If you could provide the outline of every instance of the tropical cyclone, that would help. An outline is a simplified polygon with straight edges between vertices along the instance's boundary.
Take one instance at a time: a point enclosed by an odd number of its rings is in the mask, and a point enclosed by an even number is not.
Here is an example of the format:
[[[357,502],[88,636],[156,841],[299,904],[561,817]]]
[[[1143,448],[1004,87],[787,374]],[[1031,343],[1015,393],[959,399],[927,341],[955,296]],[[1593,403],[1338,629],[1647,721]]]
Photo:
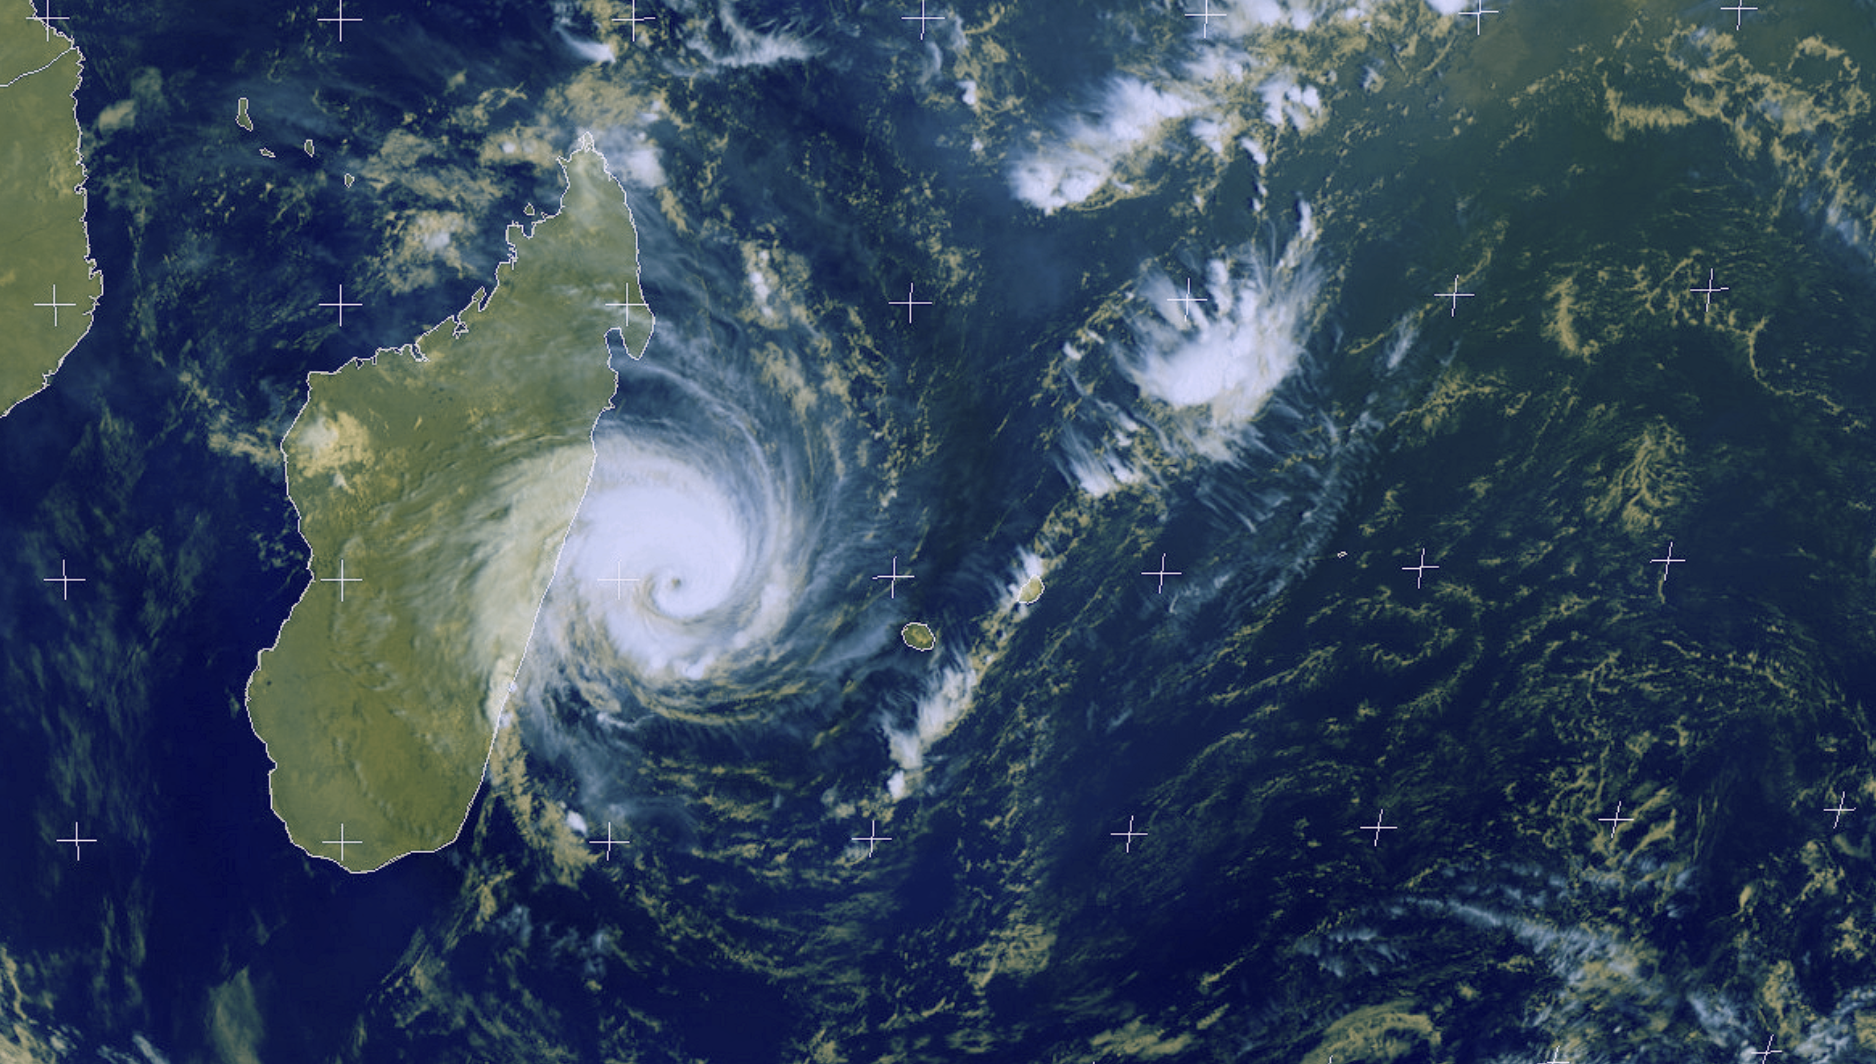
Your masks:
[[[249,679],[249,718],[276,765],[269,779],[272,803],[296,845],[357,871],[376,869],[408,853],[438,849],[456,838],[479,785],[499,715],[594,465],[593,427],[617,388],[604,337],[619,328],[631,357],[642,357],[652,326],[638,283],[636,234],[622,191],[587,137],[562,164],[568,186],[557,214],[507,230],[512,255],[498,267],[495,291],[479,290],[465,309],[406,347],[309,377],[309,400],[283,441],[289,486],[316,575]]]
[[[0,270],[0,333],[8,339],[0,348],[0,417],[47,386],[50,377],[89,329],[91,307],[102,292],[102,278],[90,256],[86,223],[86,198],[75,97],[82,75],[82,53],[52,23],[39,20],[31,2],[0,3],[0,145],[0,190],[9,208],[0,218],[0,246],[8,250]]]

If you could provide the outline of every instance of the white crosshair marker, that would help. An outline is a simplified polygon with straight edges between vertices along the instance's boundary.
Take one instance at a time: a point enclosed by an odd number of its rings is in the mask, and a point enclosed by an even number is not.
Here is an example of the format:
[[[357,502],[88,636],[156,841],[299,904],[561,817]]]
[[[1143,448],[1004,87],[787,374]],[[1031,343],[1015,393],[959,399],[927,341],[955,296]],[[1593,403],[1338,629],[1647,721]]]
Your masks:
[[[338,311],[338,325],[342,328],[344,312],[347,307],[362,307],[363,303],[349,303],[344,300],[343,284],[338,286],[338,296],[336,302],[323,302],[317,305],[321,307],[336,307]]]
[[[344,24],[348,22],[362,22],[361,18],[355,17],[347,18],[344,14],[344,0],[338,0],[338,15],[334,17],[323,17],[318,19],[319,22],[331,22],[337,24],[339,41],[343,42]]]
[[[869,843],[868,857],[872,856],[877,842],[884,841],[892,841],[891,837],[885,837],[877,836],[877,822],[875,818],[871,823],[868,836],[854,837],[849,841],[865,841]]]
[[[1377,848],[1381,830],[1397,830],[1397,826],[1389,826],[1384,824],[1384,808],[1377,814],[1377,824],[1359,828],[1358,830],[1375,832],[1373,845]]]
[[[1756,1056],[1760,1058],[1760,1064],[1764,1064],[1765,1058],[1771,1055],[1782,1055],[1783,1051],[1779,1050],[1775,1050],[1771,1048],[1774,1036],[1768,1034],[1768,1040],[1766,1044],[1766,1049],[1762,1051],[1749,1051],[1748,1055]]]
[[[1191,282],[1189,277],[1186,282],[1185,297],[1169,297],[1167,301],[1182,304],[1182,314],[1188,323],[1190,320],[1190,303],[1209,301],[1203,297],[1194,297],[1190,296]]]
[[[61,559],[61,576],[56,578],[43,578],[43,582],[57,582],[62,584],[62,600],[69,600],[69,584],[75,582],[85,582],[85,578],[71,578],[66,573],[66,560]]]
[[[622,561],[616,561],[615,577],[609,578],[599,578],[601,582],[607,582],[614,583],[619,586],[615,587],[615,601],[622,599],[623,583],[630,582],[642,582],[642,578],[623,578],[622,573]]]
[[[345,838],[344,824],[342,822],[338,840],[323,840],[324,845],[337,845],[340,849],[340,861],[342,865],[345,858],[345,847],[349,845],[362,844],[362,840],[353,839],[349,840]]]
[[[1454,276],[1452,291],[1444,293],[1435,293],[1438,298],[1451,298],[1452,304],[1449,316],[1456,317],[1457,298],[1474,298],[1474,293],[1458,291],[1458,275]]]
[[[1708,283],[1705,288],[1698,287],[1689,289],[1690,292],[1699,293],[1705,293],[1705,304],[1703,312],[1711,307],[1711,296],[1716,293],[1728,291],[1729,287],[1723,286],[1717,288],[1713,286],[1714,270],[1710,267]]]
[[[1848,807],[1843,804],[1848,792],[1840,792],[1839,803],[1834,807],[1826,807],[1823,811],[1832,812],[1836,815],[1832,826],[1834,831],[1837,828],[1844,813],[1856,811],[1855,807]]]
[[[43,16],[35,14],[28,17],[32,20],[41,22],[46,31],[46,41],[49,42],[51,29],[50,21],[67,21],[68,17],[51,15],[51,0],[47,0],[47,14]]]
[[[612,18],[613,23],[632,23],[632,42],[637,43],[636,31],[638,22],[657,20],[655,16],[636,16],[636,0],[632,0],[632,16],[628,18]]]
[[[1147,837],[1149,833],[1141,832],[1134,832],[1133,827],[1135,817],[1130,815],[1126,831],[1109,833],[1111,837],[1124,837],[1126,841],[1124,852],[1130,853],[1132,839]]]
[[[1617,808],[1614,816],[1609,817],[1597,818],[1599,822],[1606,822],[1611,823],[1611,836],[1613,837],[1621,824],[1635,821],[1633,817],[1625,818],[1620,816],[1622,802],[1618,802]]]
[[[345,563],[342,557],[339,563],[339,576],[331,578],[320,578],[320,582],[335,582],[339,584],[339,593],[340,601],[344,602],[345,590],[345,584],[351,582],[362,582],[362,578],[349,578],[345,576]]]
[[[1209,20],[1213,18],[1225,17],[1225,13],[1213,13],[1209,11],[1209,0],[1205,0],[1205,9],[1203,13],[1185,13],[1186,18],[1202,18],[1202,37],[1208,38]]]
[[[1168,576],[1177,576],[1183,574],[1178,571],[1170,571],[1165,569],[1167,555],[1163,553],[1159,570],[1142,572],[1141,575],[1158,577],[1158,587],[1155,593],[1163,593],[1164,579]]]
[[[606,823],[606,835],[604,839],[587,839],[589,845],[602,846],[606,849],[604,860],[609,860],[611,848],[615,845],[630,845],[629,840],[615,840],[612,836],[610,821]]]
[[[625,312],[625,323],[630,324],[630,308],[635,307],[641,307],[649,310],[649,305],[642,302],[615,302],[603,304],[604,306],[612,308],[624,308]]]
[[[1542,1064],[1571,1064],[1571,1062],[1563,1060],[1554,1056],[1556,1046],[1553,1046],[1552,1051],[1553,1056]]]
[[[1666,557],[1651,560],[1649,564],[1663,564],[1663,570],[1661,581],[1665,584],[1671,564],[1683,563],[1689,559],[1673,557],[1673,541],[1670,542]]]
[[[926,23],[932,21],[944,21],[944,16],[930,16],[926,14],[926,5],[925,0],[921,0],[920,14],[916,16],[902,16],[902,20],[917,21],[920,25],[920,40],[925,40]]]
[[[914,579],[913,574],[898,574],[896,568],[896,555],[892,560],[892,568],[889,574],[875,575],[872,579],[877,580],[884,579],[889,581],[889,598],[896,598],[896,581],[902,579]]]
[[[75,307],[77,303],[62,303],[57,300],[56,283],[51,286],[52,292],[50,302],[34,303],[34,307],[50,307],[53,312],[54,326],[57,327],[59,323],[59,307]]]
[[[1741,6],[1721,7],[1721,11],[1732,11],[1737,12],[1736,23],[1736,30],[1742,28],[1743,24],[1743,14],[1747,11],[1756,11],[1757,7]]]
[[[914,284],[909,284],[907,299],[900,301],[889,301],[889,305],[902,305],[907,307],[907,322],[912,323],[913,307],[919,305],[931,306],[935,304],[929,301],[918,301],[913,298]]]
[[[1440,566],[1425,563],[1426,549],[1421,547],[1419,565],[1401,567],[1403,571],[1416,571],[1416,588],[1421,588],[1425,570],[1437,570]]]
[[[1482,17],[1487,14],[1500,13],[1494,9],[1482,9],[1482,1],[1477,10],[1457,12],[1460,17],[1475,17],[1475,35],[1482,34]]]
[[[74,851],[75,861],[82,859],[81,846],[85,843],[96,843],[100,841],[93,838],[79,838],[78,822],[74,822],[72,837],[55,840],[59,844],[74,844]]]

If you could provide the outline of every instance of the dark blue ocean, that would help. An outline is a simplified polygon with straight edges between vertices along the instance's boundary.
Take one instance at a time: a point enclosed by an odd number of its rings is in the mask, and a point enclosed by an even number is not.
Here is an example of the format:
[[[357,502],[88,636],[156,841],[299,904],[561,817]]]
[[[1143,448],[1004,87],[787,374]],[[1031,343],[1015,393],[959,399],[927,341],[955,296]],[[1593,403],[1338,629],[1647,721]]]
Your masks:
[[[640,2],[637,44],[618,4],[356,4],[339,41],[336,4],[61,5],[86,64],[77,102],[102,303],[52,385],[0,421],[0,750],[0,1030],[19,1059],[143,1061],[1539,1061],[1732,1061],[1770,1041],[1796,1061],[1871,1061],[1870,813],[1820,813],[1837,799],[1876,811],[1876,543],[1871,226],[1875,34],[1867,5],[1767,4],[1739,19],[1715,5],[1506,5],[1477,31],[1451,4],[1232,2],[1204,29],[1173,3],[939,7],[923,41],[898,6]],[[641,287],[658,323],[642,362],[610,348],[621,390],[594,430],[599,466],[540,613],[485,780],[456,843],[361,876],[293,845],[269,807],[267,751],[245,717],[244,685],[311,580],[279,450],[316,374],[412,341],[491,285],[509,225],[556,210],[564,158],[589,134],[638,226]],[[645,594],[606,606],[591,577],[619,563],[646,577]],[[611,824],[634,845],[603,863],[585,841]],[[900,641],[910,620],[938,633],[928,655]],[[1665,578],[1647,563],[1670,544],[1689,561]],[[457,620],[516,607],[462,595]],[[886,595],[887,564],[917,576]]]

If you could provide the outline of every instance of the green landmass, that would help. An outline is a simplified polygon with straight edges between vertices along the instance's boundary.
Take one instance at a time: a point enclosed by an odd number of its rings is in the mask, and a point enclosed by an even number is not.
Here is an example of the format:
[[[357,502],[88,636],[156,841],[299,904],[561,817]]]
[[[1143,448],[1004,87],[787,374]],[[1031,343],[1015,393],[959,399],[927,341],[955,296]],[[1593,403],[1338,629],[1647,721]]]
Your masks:
[[[1044,589],[1044,585],[1040,577],[1032,577],[1019,591],[1017,597],[1019,602],[1023,604],[1032,604],[1040,599]]]
[[[85,221],[86,198],[75,97],[82,75],[82,56],[71,40],[37,19],[31,2],[0,4],[0,146],[0,193],[9,209],[0,216],[0,333],[9,339],[0,349],[0,417],[42,389],[90,327],[90,310],[102,293],[102,278],[91,258]]]
[[[916,650],[923,651],[930,651],[935,645],[935,635],[928,626],[918,622],[912,622],[905,625],[902,629],[902,638],[906,645]]]
[[[250,720],[276,764],[269,781],[273,806],[298,846],[355,870],[372,870],[411,852],[434,850],[455,839],[479,785],[497,719],[595,460],[590,431],[617,388],[603,337],[623,323],[627,350],[639,358],[651,334],[650,316],[606,304],[640,302],[635,231],[621,191],[587,138],[563,164],[567,185],[559,213],[507,231],[516,252],[498,268],[495,292],[478,291],[468,306],[409,346],[310,377],[308,402],[283,442],[290,492],[316,575],[249,681]]]

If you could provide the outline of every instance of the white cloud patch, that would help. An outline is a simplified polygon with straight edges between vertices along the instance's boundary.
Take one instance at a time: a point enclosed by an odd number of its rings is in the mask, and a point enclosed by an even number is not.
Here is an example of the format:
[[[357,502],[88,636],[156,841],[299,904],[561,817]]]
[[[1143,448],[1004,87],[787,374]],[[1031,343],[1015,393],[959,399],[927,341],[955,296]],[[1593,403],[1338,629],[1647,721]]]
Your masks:
[[[643,129],[616,128],[592,132],[595,142],[606,159],[609,171],[629,188],[651,189],[664,185],[666,180],[658,144]],[[646,121],[654,119],[655,115],[643,115]]]
[[[738,18],[734,5],[728,0],[723,0],[717,6],[717,22],[728,41],[728,47],[723,47],[709,37],[709,24],[705,23],[697,30],[687,34],[686,45],[718,67],[733,68],[774,65],[778,63],[803,61],[816,57],[820,50],[805,40],[781,31],[765,33],[750,29]]]
[[[1191,123],[1189,129],[1194,138],[1205,144],[1216,154],[1222,157],[1225,153],[1225,142],[1226,132],[1221,122],[1214,117],[1201,117]]]
[[[1015,197],[1047,213],[1083,203],[1105,188],[1131,191],[1123,175],[1161,153],[1184,134],[1223,157],[1228,143],[1237,139],[1261,166],[1269,161],[1264,145],[1286,128],[1309,134],[1328,114],[1322,88],[1302,81],[1296,73],[1239,45],[1212,40],[1194,48],[1169,68],[1146,75],[1124,74],[1108,78],[1078,113],[1058,120],[1034,148],[1018,153],[1006,176]],[[1260,118],[1276,131],[1252,137],[1242,135]],[[1260,20],[1278,9],[1256,9]]]
[[[1290,2],[1280,0],[1185,0],[1183,13],[1192,21],[1191,36],[1207,40],[1230,40],[1247,36],[1266,26],[1277,26],[1305,32],[1313,25],[1318,16],[1314,6],[1301,0]]]
[[[142,1033],[134,1033],[132,1039],[133,1044],[144,1059],[149,1064],[169,1064],[169,1058],[158,1050]]]
[[[559,34],[564,43],[576,54],[590,62],[598,64],[604,64],[614,62],[617,56],[609,43],[579,39],[562,30]]]
[[[1145,476],[1130,464],[1127,457],[1129,439],[1116,434],[1093,445],[1072,429],[1060,437],[1061,459],[1064,474],[1086,494],[1098,499],[1125,485],[1133,485],[1145,481]]]
[[[1256,247],[1241,248],[1226,258],[1209,261],[1203,278],[1193,278],[1191,298],[1205,301],[1186,304],[1184,282],[1155,269],[1141,281],[1137,294],[1150,305],[1132,318],[1135,343],[1120,355],[1121,366],[1144,394],[1181,412],[1172,426],[1197,452],[1215,460],[1230,457],[1236,440],[1300,360],[1318,315],[1322,272],[1315,264],[1316,227],[1306,204],[1298,203],[1299,231],[1278,260],[1266,263]]]
[[[1083,202],[1111,180],[1127,157],[1156,141],[1168,127],[1198,108],[1181,90],[1165,91],[1130,75],[1113,78],[1090,113],[1062,123],[1051,140],[1017,162],[1008,177],[1016,196],[1046,213]]]
[[[922,769],[924,753],[934,743],[945,736],[970,708],[972,697],[984,670],[966,662],[960,662],[944,669],[917,702],[915,716],[909,728],[885,727],[885,734],[893,760],[914,779]],[[901,777],[899,788],[907,788],[906,778]]]
[[[1290,125],[1300,132],[1308,132],[1322,106],[1320,94],[1315,87],[1298,84],[1288,79],[1279,77],[1263,82],[1258,91],[1264,102],[1264,118],[1273,126]]]
[[[1416,316],[1409,313],[1401,316],[1396,322],[1391,334],[1385,356],[1387,370],[1391,372],[1399,366],[1418,339],[1418,330],[1415,324]]]
[[[1316,18],[1316,13],[1310,6],[1303,3],[1287,3],[1280,0],[1242,0],[1229,7],[1230,14],[1225,20],[1218,20],[1227,35],[1234,36],[1242,35],[1259,26],[1283,26],[1300,31],[1309,30]]]
[[[1207,44],[1197,50],[1179,65],[1179,75],[1189,82],[1203,85],[1210,91],[1235,85],[1247,80],[1251,73],[1250,56],[1239,47],[1220,44]]]

